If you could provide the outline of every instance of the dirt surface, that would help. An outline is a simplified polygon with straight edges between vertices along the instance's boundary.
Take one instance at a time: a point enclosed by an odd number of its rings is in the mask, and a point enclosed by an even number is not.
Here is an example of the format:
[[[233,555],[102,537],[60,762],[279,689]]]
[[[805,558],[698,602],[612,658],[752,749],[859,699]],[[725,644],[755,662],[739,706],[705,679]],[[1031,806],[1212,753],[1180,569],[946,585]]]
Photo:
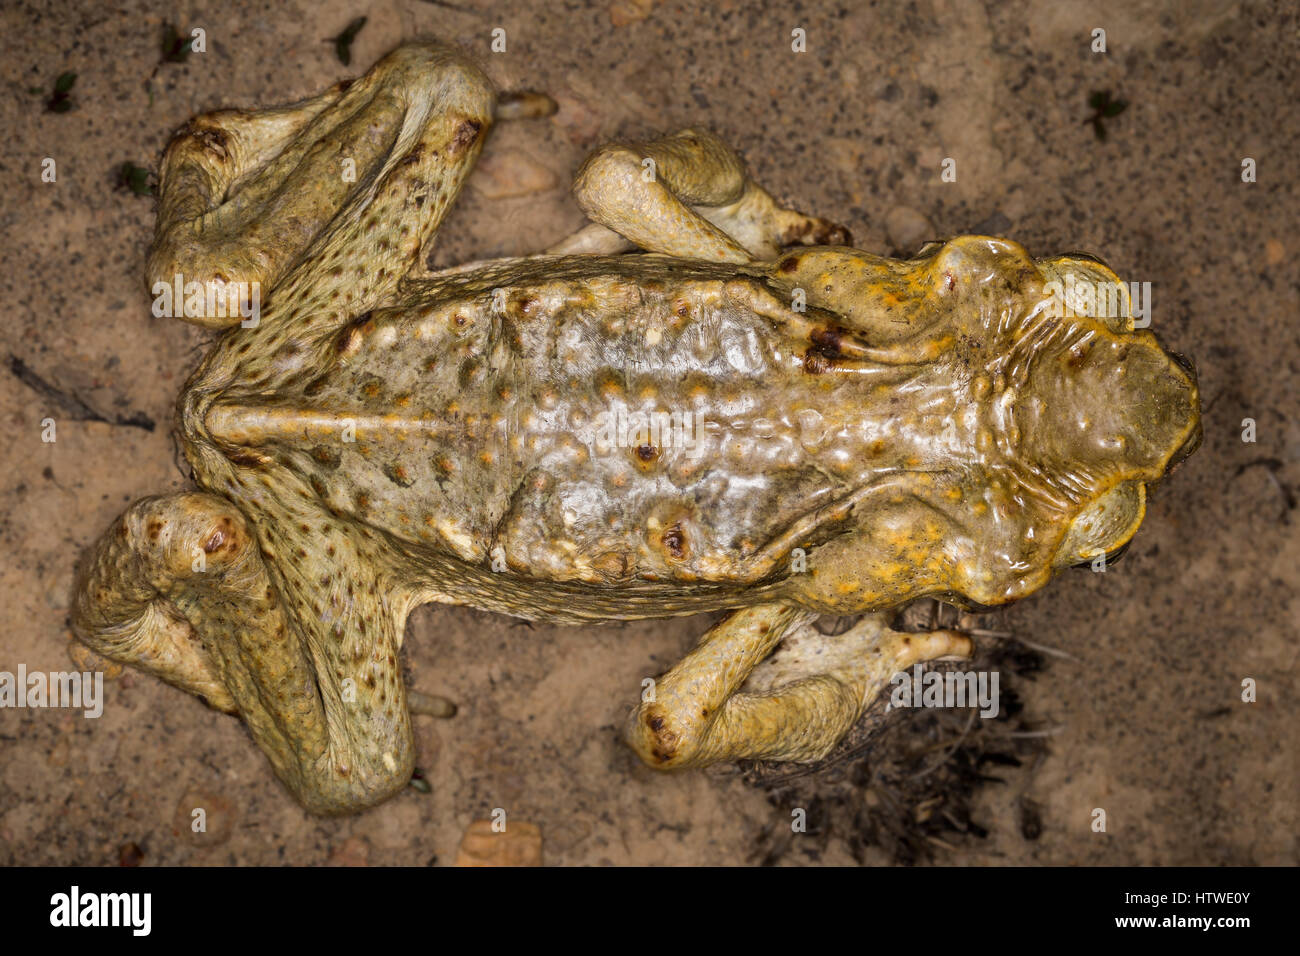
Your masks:
[[[1008,235],[1039,255],[1085,249],[1154,289],[1152,324],[1167,346],[1195,359],[1205,400],[1204,447],[1154,493],[1145,524],[1124,561],[1104,573],[1070,572],[1038,595],[982,622],[1059,652],[1017,691],[1044,753],[971,797],[986,836],[945,839],[934,860],[952,863],[1296,864],[1297,860],[1297,658],[1300,454],[1298,308],[1300,22],[1290,2],[835,2],[690,4],[629,0],[605,4],[358,2],[180,4],[30,0],[4,5],[0,233],[4,257],[0,414],[8,435],[0,456],[0,672],[69,670],[67,613],[76,561],[116,515],[137,496],[187,488],[169,428],[173,399],[209,340],[205,331],[151,315],[141,270],[154,219],[153,199],[114,187],[123,161],[153,170],[170,133],[193,114],[220,106],[276,106],[358,73],[403,39],[434,34],[470,50],[502,89],[544,89],[561,103],[556,117],[499,126],[437,245],[436,264],[537,251],[582,223],[566,185],[585,153],[602,140],[706,124],[742,151],[759,181],[785,202],[847,224],[861,249],[910,253],[926,238],[971,232]],[[577,629],[532,626],[474,610],[424,607],[411,618],[405,652],[411,686],[459,701],[456,719],[416,718],[420,765],[430,785],[352,819],[311,819],[281,789],[240,723],[153,679],[129,673],[108,681],[100,719],[58,709],[0,709],[0,863],[450,864],[470,823],[498,809],[540,828],[546,864],[853,863],[848,843],[833,833],[812,853],[769,854],[764,839],[790,823],[792,807],[734,770],[663,776],[641,767],[615,734],[644,677],[668,668],[706,628],[706,618]],[[178,63],[159,63],[166,24],[206,30],[207,50]],[[1099,90],[1128,105],[1094,132],[1088,97]],[[329,39],[360,14],[368,18],[343,67]],[[56,76],[76,72],[66,113],[47,110]],[[190,807],[208,809],[208,832],[191,833]],[[491,30],[506,30],[506,52],[490,53]],[[806,30],[807,53],[791,52],[792,29]],[[1094,28],[1106,30],[1106,53],[1090,51]],[[956,183],[940,180],[944,159],[956,159]],[[1257,182],[1242,182],[1243,158],[1257,163]],[[56,161],[57,182],[41,181],[44,158]],[[1025,799],[1036,807],[1042,826],[1025,826]],[[41,441],[45,418],[56,420],[56,442]],[[1244,679],[1257,682],[1257,701],[1242,702]],[[1106,811],[1106,833],[1092,830],[1096,808]],[[1243,441],[1243,419],[1255,421],[1255,442]]]

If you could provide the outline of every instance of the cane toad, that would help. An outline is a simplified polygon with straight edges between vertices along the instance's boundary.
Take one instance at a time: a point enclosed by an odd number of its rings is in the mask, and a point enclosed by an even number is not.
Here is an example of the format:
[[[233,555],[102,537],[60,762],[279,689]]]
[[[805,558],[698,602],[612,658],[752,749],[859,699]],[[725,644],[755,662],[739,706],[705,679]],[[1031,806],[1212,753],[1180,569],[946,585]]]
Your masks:
[[[592,224],[542,254],[430,272],[425,263],[434,233],[470,171],[493,121],[544,112],[541,96],[498,97],[475,65],[437,43],[403,45],[358,80],[286,109],[218,112],[192,119],[166,150],[148,281],[156,295],[175,285],[181,317],[224,330],[180,394],[175,421],[198,491],[140,499],[102,537],[81,574],[73,617],[77,635],[96,651],[146,670],[243,719],[286,787],[311,812],[351,812],[379,802],[406,784],[413,766],[412,731],[398,657],[408,613],[422,603],[465,604],[531,619],[577,624],[731,610],[688,657],[656,683],[629,718],[627,740],[650,765],[667,769],[742,758],[809,761],[827,753],[892,674],[920,660],[970,653],[970,637],[953,631],[906,635],[888,629],[886,611],[926,594],[967,605],[999,605],[1036,591],[1059,569],[1112,553],[1131,539],[1143,517],[1146,490],[1199,440],[1199,397],[1191,367],[1135,326],[1115,273],[1089,256],[1036,259],[1002,238],[962,235],[899,261],[856,250],[842,227],[783,207],[749,178],[737,154],[704,129],[599,148],[580,169],[573,192]],[[1058,289],[1117,288],[1118,309],[1063,309]],[[848,633],[826,638],[809,626],[817,614],[866,614]],[[235,295],[239,309],[211,308]]]

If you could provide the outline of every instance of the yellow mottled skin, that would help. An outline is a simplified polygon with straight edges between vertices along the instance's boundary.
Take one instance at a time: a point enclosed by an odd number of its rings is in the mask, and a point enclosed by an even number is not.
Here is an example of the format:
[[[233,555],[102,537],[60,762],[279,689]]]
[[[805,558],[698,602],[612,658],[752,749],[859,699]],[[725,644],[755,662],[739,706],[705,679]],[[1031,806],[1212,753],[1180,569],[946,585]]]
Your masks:
[[[809,761],[827,753],[893,673],[923,659],[971,653],[970,639],[954,632],[902,635],[886,628],[888,609],[927,593],[965,604],[1001,604],[1037,590],[1056,570],[1120,548],[1138,529],[1148,485],[1196,446],[1200,406],[1193,374],[1120,313],[1056,316],[1050,282],[1116,282],[1109,269],[1085,256],[1035,260],[1009,240],[965,235],[896,261],[853,249],[842,227],[783,208],[747,176],[740,157],[704,129],[601,148],[578,171],[574,195],[593,223],[540,255],[426,271],[428,246],[496,118],[541,114],[548,101],[534,94],[500,100],[475,66],[440,44],[398,48],[360,79],[283,110],[210,113],[187,124],[165,153],[148,283],[182,278],[218,293],[258,285],[261,320],[247,328],[220,314],[186,317],[224,331],[180,394],[176,425],[199,492],[141,499],[118,518],[83,567],[74,612],[75,631],[92,649],[150,672],[242,718],[293,796],[314,813],[352,812],[383,800],[406,783],[414,761],[407,698],[398,657],[407,614],[422,602],[467,604],[529,618],[575,623],[732,610],[629,716],[627,739],[648,763],[665,769],[744,757]],[[809,625],[818,613],[867,615],[847,633],[825,638]],[[410,706],[446,715],[448,703],[412,693]]]

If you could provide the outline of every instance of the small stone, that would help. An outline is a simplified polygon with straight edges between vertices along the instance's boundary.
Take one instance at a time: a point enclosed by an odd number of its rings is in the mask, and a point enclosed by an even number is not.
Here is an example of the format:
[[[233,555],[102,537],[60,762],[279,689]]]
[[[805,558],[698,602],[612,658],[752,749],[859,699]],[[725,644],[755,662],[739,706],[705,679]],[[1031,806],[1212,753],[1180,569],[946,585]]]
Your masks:
[[[228,840],[233,830],[237,814],[233,803],[220,795],[200,787],[194,786],[188,789],[177,804],[173,819],[173,829],[192,845],[206,847],[219,845]]]
[[[585,101],[576,96],[561,92],[554,96],[558,108],[552,119],[566,134],[570,141],[576,144],[589,144],[600,134],[601,120],[596,111]]]
[[[928,219],[916,210],[905,206],[896,206],[886,215],[885,224],[887,236],[895,249],[904,255],[914,252],[925,242],[936,237],[936,231]]]
[[[560,852],[570,850],[587,839],[593,833],[593,827],[589,821],[578,818],[574,818],[557,826],[548,828],[548,836],[547,844],[552,850]]]
[[[1283,245],[1279,240],[1273,239],[1269,239],[1266,243],[1265,249],[1267,265],[1275,265],[1281,262],[1285,256],[1285,249]]]
[[[608,8],[611,23],[616,27],[621,27],[646,19],[653,9],[656,0],[615,0]]]
[[[352,835],[332,851],[327,861],[326,865],[334,867],[368,867],[370,844],[362,837]]]
[[[143,851],[136,842],[128,842],[120,847],[118,853],[118,862],[120,867],[138,867],[143,861],[145,856]]]
[[[971,228],[971,235],[985,235],[997,237],[1003,237],[1011,229],[1012,223],[1001,211],[995,211],[994,213]]]
[[[508,820],[504,832],[493,832],[491,820],[482,819],[473,822],[466,831],[457,854],[455,865],[464,867],[485,866],[506,866],[517,867],[538,866],[542,865],[542,838],[540,829],[536,825]]]
[[[476,167],[469,184],[478,192],[489,199],[524,196],[554,188],[557,183],[557,177],[553,172],[520,152],[493,153],[483,157]]]

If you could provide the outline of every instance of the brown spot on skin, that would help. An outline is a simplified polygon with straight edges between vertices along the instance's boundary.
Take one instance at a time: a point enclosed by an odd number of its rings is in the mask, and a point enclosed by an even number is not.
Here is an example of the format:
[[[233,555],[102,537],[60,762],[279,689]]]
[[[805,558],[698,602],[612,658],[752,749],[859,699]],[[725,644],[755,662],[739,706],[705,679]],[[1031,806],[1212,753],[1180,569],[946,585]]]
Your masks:
[[[336,447],[325,445],[317,445],[312,448],[310,453],[313,459],[330,471],[337,469],[341,462],[341,450]]]
[[[842,342],[849,333],[841,327],[829,326],[825,328],[814,329],[809,336],[813,344],[804,355],[804,371],[809,374],[821,374],[835,368],[836,360],[842,357]]]
[[[226,542],[229,535],[232,530],[229,520],[223,519],[220,525],[213,532],[203,544],[202,546],[205,553],[211,554],[219,550]]]
[[[780,272],[791,273],[797,270],[800,260],[798,256],[791,256],[782,261],[779,265]]]
[[[655,713],[646,715],[645,723],[651,732],[652,738],[650,751],[653,759],[659,763],[667,763],[677,755],[678,745],[678,735],[667,728],[667,723],[662,715]]]
[[[813,223],[808,220],[802,220],[787,227],[781,237],[781,241],[782,245],[792,245],[799,241],[809,234],[813,227]]]
[[[422,154],[422,146],[418,144],[401,160],[401,165],[411,165],[420,161]]]
[[[474,142],[477,138],[483,125],[476,120],[464,120],[458,126],[451,142],[452,151],[462,150]]]
[[[156,520],[150,522],[147,528],[147,535],[150,541],[157,542],[163,527],[162,523]]]
[[[653,446],[645,445],[641,445],[636,448],[636,455],[641,461],[649,463],[656,459],[659,453]]]
[[[391,463],[383,467],[383,472],[390,481],[400,487],[407,488],[414,484],[415,479],[410,474],[406,467],[397,463]]]
[[[844,335],[844,330],[834,327],[828,327],[824,329],[815,329],[810,333],[810,337],[816,349],[828,359],[834,359],[841,356],[841,347]]]
[[[686,556],[686,536],[679,521],[665,531],[662,539],[665,547],[673,557],[680,560]]]
[[[336,353],[341,357],[353,354],[360,348],[365,336],[373,330],[372,313],[367,312],[347,324],[339,331],[335,343]]]
[[[803,369],[806,374],[822,374],[828,371],[834,367],[834,363],[824,355],[810,348],[804,355]]]

